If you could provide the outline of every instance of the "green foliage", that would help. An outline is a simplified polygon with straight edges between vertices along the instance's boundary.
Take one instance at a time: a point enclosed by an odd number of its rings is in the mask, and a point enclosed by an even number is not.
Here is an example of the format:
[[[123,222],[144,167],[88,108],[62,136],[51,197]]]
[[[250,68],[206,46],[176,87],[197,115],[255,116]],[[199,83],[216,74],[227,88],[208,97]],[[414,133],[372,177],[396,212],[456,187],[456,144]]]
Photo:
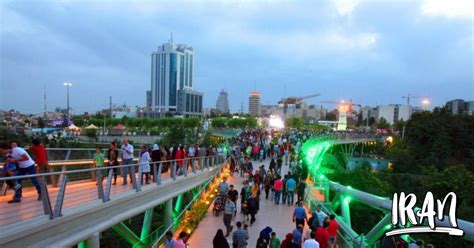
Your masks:
[[[46,125],[43,119],[44,118],[39,117],[38,119],[38,123],[37,124],[38,128],[45,128]]]
[[[165,146],[170,146],[174,144],[184,144],[186,140],[186,132],[183,126],[184,125],[174,125],[166,134],[162,142],[162,144],[167,145]]]
[[[381,117],[378,121],[376,125],[377,128],[382,129],[387,129],[391,126],[390,125],[384,117]]]
[[[213,128],[222,128],[226,127],[227,123],[227,120],[228,118],[223,117],[220,117],[216,118],[212,119],[212,120],[211,124]]]
[[[302,128],[304,124],[304,120],[301,118],[294,117],[292,118],[288,118],[286,121],[286,126],[289,128]]]
[[[97,137],[97,130],[93,129],[85,129],[84,131],[86,136],[92,140],[95,140]]]

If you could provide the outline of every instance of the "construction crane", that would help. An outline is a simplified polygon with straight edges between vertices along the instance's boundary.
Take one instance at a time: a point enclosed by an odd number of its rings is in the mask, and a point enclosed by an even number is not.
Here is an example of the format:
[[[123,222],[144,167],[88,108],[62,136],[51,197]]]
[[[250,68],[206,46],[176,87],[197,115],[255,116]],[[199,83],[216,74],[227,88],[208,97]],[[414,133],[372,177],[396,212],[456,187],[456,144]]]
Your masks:
[[[410,99],[417,98],[426,98],[426,96],[413,96],[409,94],[407,96],[403,96],[401,97],[407,100],[407,106],[410,106]]]
[[[316,97],[321,95],[318,93],[316,93],[314,94],[302,97],[289,97],[281,99],[278,103],[279,104],[287,105],[292,104],[300,104],[302,100],[311,98]]]
[[[281,99],[278,103],[281,106],[283,106],[285,116],[287,114],[288,106],[291,105],[295,105],[295,108],[299,108],[299,104],[300,105],[302,100],[311,98],[315,97],[320,96],[319,92],[314,94],[301,97],[289,97]],[[294,116],[294,113],[293,114]]]

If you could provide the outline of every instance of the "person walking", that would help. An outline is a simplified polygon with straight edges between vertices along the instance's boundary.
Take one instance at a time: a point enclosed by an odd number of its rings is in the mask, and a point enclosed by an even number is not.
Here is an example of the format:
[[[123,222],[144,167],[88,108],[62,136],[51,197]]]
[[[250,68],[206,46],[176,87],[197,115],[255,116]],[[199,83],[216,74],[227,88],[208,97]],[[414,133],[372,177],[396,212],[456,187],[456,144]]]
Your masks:
[[[224,235],[222,229],[218,229],[217,233],[216,234],[213,239],[213,248],[230,248],[229,244],[228,244],[227,240]]]
[[[150,155],[151,156],[152,166],[151,168],[153,173],[151,173],[152,179],[155,183],[157,179],[155,177],[155,171],[158,171],[159,163],[161,160],[161,155],[162,157],[161,151],[158,145],[156,144],[154,144]]]
[[[264,182],[265,199],[268,199],[269,194],[271,187],[272,189],[273,181],[273,175],[270,170],[268,172],[265,177]]]
[[[26,151],[26,150],[22,148],[17,146],[17,144],[11,146],[7,144],[3,144],[0,148],[0,152],[4,154],[9,154],[10,159],[9,157],[5,163],[18,163],[18,172],[17,176],[30,175],[36,175],[35,163]],[[7,203],[17,203],[21,202],[22,194],[22,187],[16,187],[14,198]],[[41,192],[41,188],[36,176],[30,178],[31,182],[35,187],[37,191],[38,195],[38,201],[42,200]],[[23,179],[17,179],[17,184],[21,185]]]
[[[281,176],[278,175],[274,183],[274,184],[273,188],[275,197],[274,196],[275,204],[277,204],[278,205],[280,201],[280,197],[283,185],[283,183],[281,179]]]
[[[294,198],[294,194],[296,186],[296,182],[291,175],[286,182],[286,193],[288,202],[288,206],[293,205]]]
[[[226,201],[224,207],[224,212],[223,221],[226,228],[226,238],[231,233],[233,226],[232,228],[231,222],[233,217],[235,213],[236,207],[234,203],[229,199],[231,198],[226,198]]]
[[[297,206],[294,210],[293,215],[293,222],[295,222],[297,227],[300,225],[304,226],[305,221],[308,221],[307,216],[306,210],[303,206],[303,203],[300,201]]]
[[[293,231],[292,247],[299,248],[301,248],[302,238],[303,229],[303,225],[298,225]]]
[[[48,158],[45,147],[42,145],[40,140],[38,139],[33,139],[32,144],[33,144],[31,148],[29,149],[33,152],[33,156],[35,161],[37,165],[37,171],[40,175],[42,173],[54,172],[53,168],[49,167],[49,163]],[[50,175],[50,177],[51,183],[53,187],[57,187],[56,178],[55,180],[55,175]]]
[[[237,228],[237,230],[233,232],[232,239],[234,248],[246,248],[248,243],[249,236],[247,232],[246,231],[242,229],[242,224],[239,220],[236,224]]]
[[[235,210],[235,215],[237,212],[237,201],[239,193],[237,190],[235,190],[233,185],[231,185],[230,184],[229,189],[227,193],[228,198],[233,202],[236,207]]]
[[[185,231],[183,231],[179,233],[178,239],[175,240],[173,248],[186,248],[186,244],[184,239],[186,238],[187,234]]]
[[[175,159],[177,160],[177,164],[178,168],[177,176],[181,176],[183,173],[184,155],[183,148],[184,147],[180,146],[177,148],[176,155]]]
[[[316,235],[315,232],[311,231],[310,235],[310,239],[305,240],[302,248],[320,248],[320,244],[318,242],[315,238],[317,237],[317,233]],[[323,247],[322,245],[321,248]]]
[[[270,244],[270,248],[280,248],[281,242],[279,241],[281,240],[276,237],[276,233],[274,232],[272,232],[271,235]]]
[[[336,215],[332,214],[329,216],[330,218],[329,224],[327,230],[329,238],[330,243],[329,247],[332,248],[336,242],[337,236],[337,232],[339,228],[339,223],[335,220],[335,216]]]
[[[304,197],[305,189],[306,187],[306,183],[304,181],[300,180],[300,182],[298,184],[297,200],[298,201],[296,202],[303,201]]]
[[[291,233],[287,233],[284,240],[282,241],[280,247],[278,248],[292,248],[291,245],[292,247],[293,234]]]
[[[115,142],[111,142],[108,152],[107,151],[108,166],[118,166],[119,164],[118,159],[119,153],[117,149],[116,148],[116,144]],[[112,168],[114,180],[112,185],[116,185],[117,177],[117,168]]]
[[[249,213],[251,217],[250,221],[250,225],[251,225],[256,221],[256,217],[255,216],[258,212],[259,210],[258,201],[256,197],[256,195],[252,195],[247,201],[247,203],[248,213]]]
[[[171,231],[167,231],[165,235],[164,246],[164,248],[174,248],[175,239],[173,237],[173,233]]]
[[[319,226],[316,231],[316,240],[319,244],[320,248],[326,248],[330,247],[330,243],[329,236],[327,229],[327,228],[329,225],[329,223],[324,221],[323,226]]]
[[[149,162],[151,159],[148,151],[148,147],[145,145],[144,144],[141,148],[139,158],[139,171],[140,185],[144,184],[143,177],[144,175],[145,177],[145,183],[148,184],[150,183],[150,166]]]
[[[132,176],[134,176],[134,169],[132,163],[133,165],[134,154],[133,156],[134,149],[133,145],[129,144],[129,140],[124,138],[121,150],[122,163],[126,166],[123,169],[123,185],[127,185],[127,175],[130,175],[130,180],[132,180]]]

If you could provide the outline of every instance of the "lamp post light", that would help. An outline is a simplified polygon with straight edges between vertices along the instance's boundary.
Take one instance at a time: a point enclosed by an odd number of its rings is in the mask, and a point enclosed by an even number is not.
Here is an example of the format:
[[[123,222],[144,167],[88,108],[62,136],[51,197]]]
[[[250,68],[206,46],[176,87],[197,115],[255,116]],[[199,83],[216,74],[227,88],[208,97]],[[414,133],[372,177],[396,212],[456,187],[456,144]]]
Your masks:
[[[72,87],[72,83],[66,82],[64,82],[63,85],[66,86],[67,90],[67,117],[69,121],[70,117],[70,112],[69,97],[69,89],[71,85]]]
[[[429,107],[430,103],[429,99],[424,99],[421,101],[422,107],[422,109],[425,110],[429,110]]]

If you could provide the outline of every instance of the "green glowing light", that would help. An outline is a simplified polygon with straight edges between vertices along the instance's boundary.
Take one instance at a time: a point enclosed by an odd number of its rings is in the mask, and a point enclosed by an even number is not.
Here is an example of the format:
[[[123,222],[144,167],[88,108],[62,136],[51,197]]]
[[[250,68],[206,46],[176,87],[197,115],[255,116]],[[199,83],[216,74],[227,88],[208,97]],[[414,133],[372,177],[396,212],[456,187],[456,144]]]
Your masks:
[[[182,201],[183,199],[182,194],[178,196],[177,199],[176,204],[174,210],[177,213],[179,213],[181,209],[182,205]]]
[[[345,197],[344,200],[345,203],[350,203],[351,199],[351,197]]]
[[[304,143],[302,150],[303,154],[303,158],[309,169],[310,173],[314,175],[323,173],[321,166],[324,156],[329,149],[332,145],[332,141],[323,141],[320,139],[311,139]]]
[[[352,189],[352,187],[351,186],[347,186],[347,189]]]

